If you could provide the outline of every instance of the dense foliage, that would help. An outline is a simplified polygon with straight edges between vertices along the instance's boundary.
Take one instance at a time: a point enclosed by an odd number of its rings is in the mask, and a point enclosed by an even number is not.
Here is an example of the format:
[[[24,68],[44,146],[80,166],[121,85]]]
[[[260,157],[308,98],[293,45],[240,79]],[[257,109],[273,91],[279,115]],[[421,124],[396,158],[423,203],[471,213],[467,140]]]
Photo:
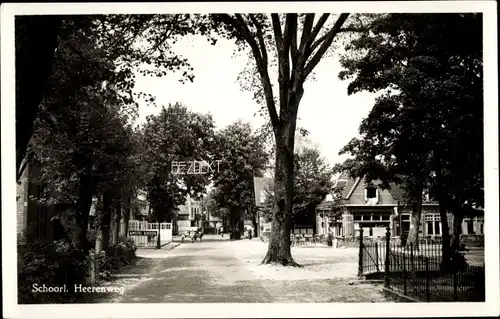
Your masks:
[[[158,115],[148,117],[142,129],[142,150],[141,161],[146,171],[146,190],[148,194],[148,199],[155,215],[160,221],[172,221],[174,209],[185,202],[187,195],[198,199],[205,191],[205,187],[209,184],[212,177],[217,174],[216,170],[212,170],[205,167],[202,173],[195,174],[195,164],[201,170],[199,163],[211,164],[217,159],[213,153],[215,142],[214,129],[215,125],[211,116],[195,113],[188,110],[186,106],[175,104],[162,109]],[[178,166],[179,161],[184,165],[181,170]]]
[[[443,230],[443,256],[448,246],[446,212],[451,211],[455,216],[455,227],[459,227],[464,214],[471,214],[475,207],[482,206],[484,201],[483,186],[483,118],[482,19],[480,14],[388,14],[380,17],[371,24],[369,31],[347,45],[347,52],[340,62],[345,69],[339,75],[340,79],[352,80],[348,87],[349,95],[363,90],[381,93],[368,117],[360,125],[361,138],[355,138],[340,151],[355,156],[347,161],[337,170],[348,170],[354,176],[367,176],[368,181],[379,179],[385,183],[396,182],[404,187],[409,203],[422,202],[422,191],[427,188],[432,198],[439,200]],[[419,219],[413,221],[418,234]],[[467,45],[463,46],[463,39],[467,39]]]
[[[268,162],[268,154],[264,151],[263,142],[260,136],[252,132],[250,125],[248,123],[236,122],[217,133],[215,155],[221,162],[221,166],[218,172],[214,177],[214,185],[213,198],[217,204],[218,208],[226,208],[229,213],[229,217],[231,222],[231,228],[235,231],[238,223],[240,232],[243,228],[242,217],[246,216],[257,226],[253,177],[262,176]]]

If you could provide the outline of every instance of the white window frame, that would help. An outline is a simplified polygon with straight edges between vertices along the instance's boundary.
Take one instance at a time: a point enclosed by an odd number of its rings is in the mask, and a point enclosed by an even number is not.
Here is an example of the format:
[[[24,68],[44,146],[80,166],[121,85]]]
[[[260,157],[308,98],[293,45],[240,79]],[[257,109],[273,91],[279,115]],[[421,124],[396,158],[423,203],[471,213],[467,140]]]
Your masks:
[[[424,226],[426,230],[426,235],[437,236],[442,236],[442,227],[441,218],[439,214],[430,214],[428,213],[424,215]],[[432,223],[432,233],[428,233],[427,223],[430,222]],[[439,234],[440,235],[436,234],[436,226],[435,222],[439,222]]]

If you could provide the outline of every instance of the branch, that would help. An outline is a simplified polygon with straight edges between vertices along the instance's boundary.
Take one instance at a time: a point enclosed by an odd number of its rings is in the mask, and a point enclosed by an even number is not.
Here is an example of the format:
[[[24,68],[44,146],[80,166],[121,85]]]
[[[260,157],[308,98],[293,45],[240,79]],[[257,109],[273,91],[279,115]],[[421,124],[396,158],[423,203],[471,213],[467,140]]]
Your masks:
[[[264,39],[262,28],[262,26],[257,20],[254,15],[255,14],[249,14],[249,16],[256,28],[257,32],[257,36],[259,43],[262,56],[263,62],[266,66],[268,65],[268,61],[267,52],[265,44]]]
[[[328,33],[321,37],[315,42],[313,43],[307,53],[307,55],[311,54],[327,37],[328,35]]]
[[[279,19],[279,15],[274,13],[275,14],[271,14],[274,33],[276,45],[277,46],[279,71],[278,79],[279,87],[280,118],[283,119],[283,115],[287,108],[287,92],[289,77],[289,61],[288,52],[289,40],[286,33],[289,32],[289,19],[287,14],[285,25],[285,39],[283,36]]]
[[[304,80],[309,75],[319,62],[333,41],[335,36],[339,31],[341,27],[346,20],[349,15],[348,13],[342,13],[332,28],[327,34],[327,36],[323,42],[318,50],[310,61],[305,67],[304,72]]]
[[[295,64],[297,57],[297,53],[298,49],[297,44],[297,28],[298,22],[296,17],[294,20],[294,22],[292,25],[293,29],[291,31],[291,51],[292,59],[294,62]]]
[[[297,20],[297,16],[296,12],[291,14],[287,14],[286,19],[284,32],[283,39],[283,51],[286,55],[287,61],[289,60],[289,55],[291,43],[292,41],[294,26],[295,24],[295,28],[296,30]]]
[[[324,13],[326,14],[322,14],[314,28],[308,40],[309,45],[314,41],[319,32],[330,15],[329,13]]]
[[[186,17],[184,18],[179,20],[179,16],[176,16],[176,20],[170,23],[170,28],[163,35],[163,36],[160,41],[155,44],[157,45],[155,45],[145,52],[145,55],[150,54],[154,52],[164,43],[169,39],[172,34],[176,24],[179,24],[188,20],[190,18]]]
[[[290,65],[289,67],[290,57],[291,31],[294,18],[296,22],[297,14],[287,14],[285,23],[284,34],[281,36],[281,28],[279,19],[277,14],[273,14],[273,25],[275,33],[275,37],[277,38],[281,37],[281,47],[278,46],[279,66],[279,76],[278,80],[279,84],[280,104],[280,118],[283,118],[288,110],[288,89],[290,81]]]
[[[264,91],[269,114],[273,127],[278,127],[280,123],[279,119],[277,115],[270,79],[267,69],[267,64],[265,64],[260,51],[256,42],[246,24],[241,14],[235,14],[236,19],[227,14],[222,14],[220,17],[224,20],[230,25],[234,27],[241,35],[250,46],[252,50],[260,75]]]
[[[365,32],[369,31],[369,28],[367,27],[344,27],[346,28],[341,28],[339,31],[339,33],[344,32]]]
[[[16,181],[19,181],[23,174],[27,165],[32,158],[34,157],[34,153],[32,152],[28,152],[25,157],[23,162],[18,172],[17,171]]]
[[[282,34],[281,27],[278,14],[271,14],[273,27],[276,44],[278,51],[278,53],[281,52],[283,45],[283,38]]]
[[[306,15],[303,27],[299,49],[300,54],[303,55],[305,52],[306,44],[311,32],[313,26],[315,14],[306,14]]]

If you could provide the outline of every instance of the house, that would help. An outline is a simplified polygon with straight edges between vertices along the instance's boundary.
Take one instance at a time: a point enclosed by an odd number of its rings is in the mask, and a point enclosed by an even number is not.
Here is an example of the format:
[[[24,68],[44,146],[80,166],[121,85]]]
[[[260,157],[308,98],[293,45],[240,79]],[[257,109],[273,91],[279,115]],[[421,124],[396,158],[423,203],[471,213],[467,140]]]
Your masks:
[[[210,227],[212,227],[216,229],[216,230],[221,229],[219,228],[223,226],[223,219],[217,216],[213,216],[210,211],[203,212],[204,215],[205,213],[206,219],[206,224]]]
[[[179,234],[181,234],[188,230],[192,227],[202,227],[196,219],[196,215],[201,215],[202,211],[201,202],[194,199],[187,195],[185,204],[178,207],[176,222],[174,227],[174,231]]]
[[[364,236],[385,236],[387,226],[393,236],[405,236],[409,233],[412,209],[405,201],[403,190],[395,184],[390,185],[390,189],[383,189],[377,186],[366,187],[365,178],[351,178],[344,173],[336,180],[335,189],[341,196],[344,212],[332,218],[329,213],[332,203],[326,200],[316,207],[317,230],[318,234],[332,233],[336,236],[345,237],[359,237],[360,228],[364,227]],[[424,196],[422,207],[421,224],[419,228],[419,236],[441,236],[443,231],[439,211],[439,203]],[[483,235],[484,219],[479,213],[478,216],[464,218],[462,225],[462,234],[474,234]],[[453,215],[448,213],[448,222],[451,227],[453,220]]]

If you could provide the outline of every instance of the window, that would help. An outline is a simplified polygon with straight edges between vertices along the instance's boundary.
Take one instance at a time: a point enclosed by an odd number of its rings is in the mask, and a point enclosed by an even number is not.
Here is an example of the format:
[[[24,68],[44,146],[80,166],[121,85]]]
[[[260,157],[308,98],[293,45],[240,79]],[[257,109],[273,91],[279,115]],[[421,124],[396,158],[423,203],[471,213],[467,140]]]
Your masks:
[[[425,214],[424,217],[427,233],[426,235],[439,235],[441,234],[440,223],[440,216],[437,214]]]
[[[260,193],[260,202],[261,204],[265,202],[266,196],[265,192],[263,189]]]
[[[366,194],[367,199],[374,198],[378,197],[377,196],[377,189],[373,187],[370,187],[366,189],[366,192],[367,196]]]
[[[427,234],[430,235],[434,235],[433,228],[433,223],[431,221],[427,221],[429,222],[426,222],[427,226]]]
[[[483,235],[484,233],[484,224],[480,224],[480,234]]]
[[[354,220],[356,221],[360,221],[361,219],[361,215],[356,214],[355,216],[354,214]]]
[[[410,223],[408,223],[404,222],[406,223],[402,223],[401,228],[402,226],[402,232],[404,233],[408,233],[410,228]]]
[[[473,225],[473,221],[469,219],[466,223],[467,223],[467,233],[470,234],[475,234],[474,228]]]
[[[440,221],[435,221],[434,223],[435,235],[440,235]]]

